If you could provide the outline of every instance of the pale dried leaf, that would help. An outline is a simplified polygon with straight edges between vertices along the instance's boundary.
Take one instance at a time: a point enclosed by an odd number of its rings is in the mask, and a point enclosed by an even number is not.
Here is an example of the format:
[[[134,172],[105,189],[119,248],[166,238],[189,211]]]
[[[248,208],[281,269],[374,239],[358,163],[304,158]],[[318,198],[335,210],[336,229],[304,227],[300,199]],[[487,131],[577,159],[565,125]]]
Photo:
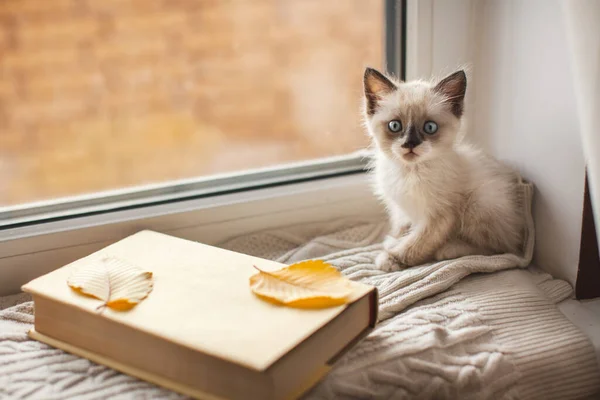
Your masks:
[[[128,310],[146,298],[151,291],[153,286],[152,273],[141,269],[127,262],[111,256],[106,256],[87,263],[74,271],[67,281],[68,285],[79,293],[93,297],[103,301],[103,305],[116,310]]]

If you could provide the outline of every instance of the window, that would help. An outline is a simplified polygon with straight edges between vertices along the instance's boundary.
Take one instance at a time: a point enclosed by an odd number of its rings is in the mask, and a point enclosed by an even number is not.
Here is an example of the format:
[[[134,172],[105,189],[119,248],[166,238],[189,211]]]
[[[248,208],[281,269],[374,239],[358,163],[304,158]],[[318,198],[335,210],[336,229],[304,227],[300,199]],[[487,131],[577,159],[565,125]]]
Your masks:
[[[55,0],[10,0],[0,3],[0,151],[0,296],[17,292],[23,283],[144,228],[212,244],[238,234],[279,226],[349,216],[360,210],[365,219],[381,216],[381,206],[373,197],[365,175],[367,138],[360,124],[363,67],[372,65],[404,77],[406,0],[324,2],[316,0],[196,1],[132,0]]]
[[[325,173],[324,163],[335,164],[337,172],[361,169],[363,162],[355,154],[366,147],[367,139],[360,123],[361,76],[366,65],[382,67],[387,49],[384,36],[388,4],[383,1],[324,2],[316,0],[199,1],[119,0],[88,1],[84,4],[76,1],[13,0],[0,3],[0,15],[4,16],[0,84],[0,183],[0,220],[26,216],[33,221],[47,211],[73,212],[80,204],[102,206],[116,200],[136,198],[143,202],[152,194],[181,194],[193,188],[208,191],[245,176],[236,188],[268,177],[282,182],[298,172]]]

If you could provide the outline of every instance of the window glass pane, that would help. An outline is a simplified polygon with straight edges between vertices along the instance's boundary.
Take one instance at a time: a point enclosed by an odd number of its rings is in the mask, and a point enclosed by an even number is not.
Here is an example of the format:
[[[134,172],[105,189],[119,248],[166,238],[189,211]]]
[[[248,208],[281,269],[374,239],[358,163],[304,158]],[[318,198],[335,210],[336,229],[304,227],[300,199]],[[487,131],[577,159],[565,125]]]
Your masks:
[[[277,165],[288,162],[345,154],[364,148],[368,142],[360,124],[361,80],[365,65],[380,67],[383,59],[383,2],[358,0],[331,1],[313,0],[85,0],[4,0],[0,6],[0,206],[4,206],[139,185]]]

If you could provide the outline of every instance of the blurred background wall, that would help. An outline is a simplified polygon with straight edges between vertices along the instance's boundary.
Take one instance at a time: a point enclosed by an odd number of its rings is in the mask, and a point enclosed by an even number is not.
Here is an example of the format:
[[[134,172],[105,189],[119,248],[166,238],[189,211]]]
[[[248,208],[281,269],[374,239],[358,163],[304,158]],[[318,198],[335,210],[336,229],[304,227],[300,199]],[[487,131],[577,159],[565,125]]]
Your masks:
[[[0,2],[0,206],[238,170],[352,152],[367,146],[367,141],[360,124],[361,78],[366,65],[381,67],[383,56],[383,1],[252,0],[5,0]]]

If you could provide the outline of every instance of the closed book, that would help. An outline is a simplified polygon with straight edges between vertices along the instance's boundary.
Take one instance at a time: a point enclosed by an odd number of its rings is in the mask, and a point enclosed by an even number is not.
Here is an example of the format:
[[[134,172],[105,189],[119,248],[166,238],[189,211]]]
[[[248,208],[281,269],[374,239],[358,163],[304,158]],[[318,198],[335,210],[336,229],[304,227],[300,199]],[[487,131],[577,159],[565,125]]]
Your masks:
[[[373,287],[355,282],[350,283],[352,289],[346,304],[327,308],[303,309],[274,304],[255,295],[250,289],[249,278],[257,272],[254,265],[267,272],[284,268],[283,264],[182,239],[151,231],[141,231],[99,251],[40,277],[23,286],[24,291],[32,294],[35,308],[35,326],[29,336],[55,347],[195,398],[216,399],[270,399],[297,398],[316,383],[327,371],[333,362],[372,329],[377,319],[377,291]],[[73,273],[92,264],[100,265],[104,262],[115,262],[152,272],[152,289],[148,296],[132,308],[123,311],[101,306],[102,301],[82,294],[66,284]]]

